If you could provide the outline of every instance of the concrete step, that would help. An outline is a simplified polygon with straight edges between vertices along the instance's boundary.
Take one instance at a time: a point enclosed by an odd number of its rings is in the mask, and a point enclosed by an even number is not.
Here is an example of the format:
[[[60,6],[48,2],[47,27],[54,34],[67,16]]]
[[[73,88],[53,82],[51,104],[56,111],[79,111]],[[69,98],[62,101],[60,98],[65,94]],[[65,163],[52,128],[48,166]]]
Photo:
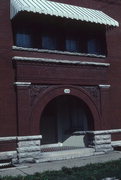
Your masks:
[[[0,168],[4,168],[8,167],[12,165],[11,162],[7,162],[9,163],[0,163]]]
[[[54,152],[43,152],[41,153],[41,157],[35,161],[38,162],[36,163],[50,161],[59,160],[70,159],[74,158],[83,157],[94,155],[95,151],[94,148],[82,148],[78,149],[66,150]]]

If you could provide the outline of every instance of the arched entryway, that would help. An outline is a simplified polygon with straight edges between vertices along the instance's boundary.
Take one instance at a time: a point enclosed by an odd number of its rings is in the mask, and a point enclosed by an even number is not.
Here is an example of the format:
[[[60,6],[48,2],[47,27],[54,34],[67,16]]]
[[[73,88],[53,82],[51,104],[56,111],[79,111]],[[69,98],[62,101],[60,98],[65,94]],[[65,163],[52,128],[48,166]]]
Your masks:
[[[94,126],[93,118],[91,112],[85,102],[79,98],[75,96],[71,95],[59,95],[49,102],[45,107],[42,114],[40,122],[40,131],[43,137],[42,140],[42,144],[46,144],[61,143],[68,145],[74,144],[78,145],[78,143],[79,142],[80,143],[81,137],[78,136],[73,134],[78,131],[82,131],[93,130]],[[81,145],[82,144],[79,144],[80,147]]]

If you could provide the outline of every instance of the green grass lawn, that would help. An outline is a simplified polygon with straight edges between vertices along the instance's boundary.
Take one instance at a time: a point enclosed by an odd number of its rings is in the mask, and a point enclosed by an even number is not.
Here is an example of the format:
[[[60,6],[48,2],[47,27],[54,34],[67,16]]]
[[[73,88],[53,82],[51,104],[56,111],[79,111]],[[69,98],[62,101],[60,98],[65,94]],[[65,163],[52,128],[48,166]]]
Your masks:
[[[121,160],[117,160],[119,161],[114,161],[106,163],[93,164],[82,167],[67,168],[63,167],[62,170],[58,171],[47,171],[43,173],[36,173],[36,174],[23,177],[22,176],[14,177],[0,177],[0,180],[101,180],[102,178],[111,177],[115,177],[121,179]]]

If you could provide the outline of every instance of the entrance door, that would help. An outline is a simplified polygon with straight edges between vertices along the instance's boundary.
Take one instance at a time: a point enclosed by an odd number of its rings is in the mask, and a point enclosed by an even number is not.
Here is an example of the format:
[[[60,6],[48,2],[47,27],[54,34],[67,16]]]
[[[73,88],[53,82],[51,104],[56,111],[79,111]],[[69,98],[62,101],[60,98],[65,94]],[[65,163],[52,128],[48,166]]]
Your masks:
[[[83,101],[78,98],[74,96],[67,95],[63,95],[54,99],[50,102],[48,104],[45,108],[45,109],[42,115],[40,123],[40,127],[41,133],[43,137],[42,144],[49,144],[61,142],[62,143],[66,142],[73,134],[76,131],[86,131],[92,129],[93,129],[93,123],[92,116],[87,106]]]

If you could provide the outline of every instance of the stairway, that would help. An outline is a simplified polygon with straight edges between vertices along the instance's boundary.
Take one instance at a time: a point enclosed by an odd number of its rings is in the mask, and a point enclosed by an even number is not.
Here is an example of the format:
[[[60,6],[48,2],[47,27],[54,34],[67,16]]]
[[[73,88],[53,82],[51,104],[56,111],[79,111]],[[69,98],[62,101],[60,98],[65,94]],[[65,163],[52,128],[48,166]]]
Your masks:
[[[12,162],[12,161],[8,159],[9,160],[0,160],[0,169],[6,168],[13,167]]]
[[[37,163],[42,162],[50,161],[61,160],[76,158],[80,157],[91,156],[95,154],[95,150],[92,148],[79,148],[75,149],[77,148],[73,149],[74,148],[66,150],[65,149],[56,151],[56,150],[49,152],[50,151],[46,152],[41,152],[41,156],[39,160],[38,158],[36,161]]]

